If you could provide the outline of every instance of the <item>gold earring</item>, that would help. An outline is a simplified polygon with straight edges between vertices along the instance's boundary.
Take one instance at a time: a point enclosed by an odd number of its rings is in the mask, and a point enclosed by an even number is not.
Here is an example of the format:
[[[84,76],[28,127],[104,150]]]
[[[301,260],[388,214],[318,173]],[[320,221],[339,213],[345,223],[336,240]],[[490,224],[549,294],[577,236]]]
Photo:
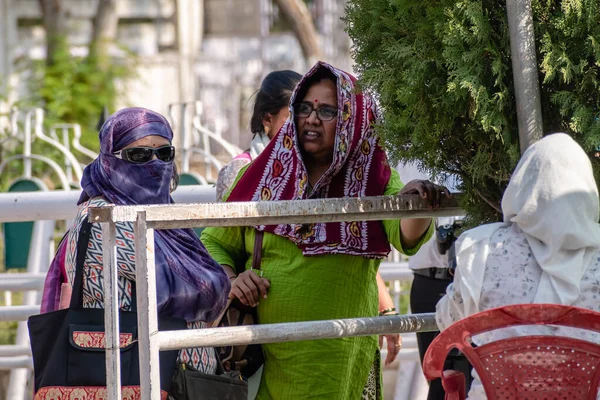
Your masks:
[[[270,127],[266,126],[264,126],[264,130],[265,134],[267,134],[268,136],[270,129]]]

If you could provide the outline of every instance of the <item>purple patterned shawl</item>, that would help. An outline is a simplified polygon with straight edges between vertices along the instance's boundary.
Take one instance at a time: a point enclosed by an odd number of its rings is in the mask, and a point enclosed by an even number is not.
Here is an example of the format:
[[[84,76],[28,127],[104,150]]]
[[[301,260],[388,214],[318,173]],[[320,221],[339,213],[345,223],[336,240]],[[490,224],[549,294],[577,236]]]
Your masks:
[[[83,189],[78,205],[94,197],[101,196],[111,203],[122,205],[149,204],[166,204],[173,203],[170,193],[170,183],[173,172],[173,163],[166,163],[156,159],[145,164],[133,164],[115,157],[113,153],[133,142],[147,136],[158,135],[172,141],[173,133],[166,119],[158,113],[142,108],[127,108],[117,112],[107,119],[99,134],[101,149],[99,157],[85,168],[81,184]],[[213,321],[224,308],[230,288],[230,284],[225,273],[220,265],[212,259],[194,232],[190,229],[155,230],[157,299],[159,314],[184,318],[188,321]],[[58,298],[50,288],[46,297],[46,287],[43,295],[46,303],[42,310],[51,311]],[[55,286],[50,272],[45,284]],[[51,270],[57,262],[56,257],[51,266]],[[60,247],[56,256],[61,254]]]

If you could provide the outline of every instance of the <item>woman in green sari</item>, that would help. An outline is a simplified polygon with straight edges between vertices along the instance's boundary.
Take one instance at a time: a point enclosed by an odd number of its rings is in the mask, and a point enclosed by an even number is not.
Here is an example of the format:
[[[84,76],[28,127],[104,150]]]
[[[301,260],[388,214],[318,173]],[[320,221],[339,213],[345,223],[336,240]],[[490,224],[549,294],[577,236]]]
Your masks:
[[[414,254],[433,232],[432,220],[422,219],[305,224],[227,228],[206,228],[201,238],[211,255],[223,266],[232,280],[231,298],[236,298],[244,304],[256,307],[260,323],[273,323],[378,316],[377,269],[390,250],[390,244],[406,255]],[[385,152],[379,145],[372,125],[377,122],[378,112],[372,96],[355,91],[355,77],[320,61],[303,78],[292,95],[290,117],[278,134],[252,163],[241,171],[227,197],[227,201],[269,201],[317,198],[358,197],[417,193],[428,199],[433,207],[439,205],[440,195],[447,190],[428,181],[411,181],[404,187],[397,173],[389,167]],[[257,399],[382,399],[378,341],[376,336],[365,337],[269,344],[263,345],[265,362]],[[251,269],[256,229],[265,232],[262,250],[262,278]]]

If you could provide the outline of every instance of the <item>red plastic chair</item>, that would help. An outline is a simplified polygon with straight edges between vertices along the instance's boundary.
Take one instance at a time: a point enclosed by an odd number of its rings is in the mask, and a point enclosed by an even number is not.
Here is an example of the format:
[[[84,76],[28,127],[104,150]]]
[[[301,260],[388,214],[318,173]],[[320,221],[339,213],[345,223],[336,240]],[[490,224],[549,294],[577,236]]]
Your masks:
[[[520,325],[545,325],[566,326],[600,332],[600,313],[580,308],[550,304],[522,304],[493,309],[476,314],[454,324],[437,336],[426,352],[423,363],[423,372],[429,381],[440,377],[446,392],[446,400],[461,400],[466,398],[465,387],[465,378],[460,371],[443,371],[444,362],[449,351],[455,347],[464,354],[477,372],[484,387],[488,400],[501,399],[596,400],[600,380],[600,345],[564,336],[526,336],[503,339],[476,347],[471,346],[471,336],[505,327]]]

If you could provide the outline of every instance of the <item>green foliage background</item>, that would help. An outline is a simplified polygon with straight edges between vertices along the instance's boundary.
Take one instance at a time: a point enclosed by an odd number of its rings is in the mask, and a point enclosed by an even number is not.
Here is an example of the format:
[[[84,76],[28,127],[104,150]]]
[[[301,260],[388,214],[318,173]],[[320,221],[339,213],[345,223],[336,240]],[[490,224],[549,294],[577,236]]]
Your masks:
[[[137,56],[125,48],[120,46],[121,55],[117,58],[106,58],[98,56],[96,52],[90,51],[88,56],[83,57],[71,55],[68,41],[63,39],[50,60],[22,60],[18,66],[20,71],[29,71],[28,84],[28,96],[15,105],[25,114],[32,107],[42,107],[45,112],[44,125],[47,133],[51,126],[58,123],[76,123],[81,125],[82,133],[81,144],[86,147],[98,152],[99,147],[97,126],[104,108],[110,112],[114,110],[126,82],[136,76]],[[35,139],[32,144],[32,153],[42,154],[62,164],[64,158],[56,148]],[[13,180],[21,176],[21,163],[15,162],[8,165],[0,181],[0,191],[5,191]],[[37,172],[33,175],[43,178],[50,187],[57,183],[55,177],[45,164],[39,161],[32,160],[32,169]],[[14,142],[0,143],[0,161],[14,154],[22,154],[22,146]],[[83,156],[76,154],[84,162],[92,161]]]
[[[418,161],[423,169],[437,176],[458,175],[462,180],[461,190],[465,193],[464,205],[472,224],[500,220],[499,208],[501,197],[519,157],[518,134],[505,0],[349,0],[346,13],[347,30],[354,42],[354,55],[363,85],[377,93],[384,111],[384,121],[379,128],[394,160]],[[599,98],[600,34],[600,2],[596,0],[533,0],[533,11],[545,133],[569,132],[588,152],[600,144]]]
[[[123,83],[135,76],[135,65],[137,61],[135,54],[123,47],[119,48],[123,57],[113,58],[106,56],[100,56],[91,48],[88,56],[82,57],[72,56],[67,42],[65,38],[62,44],[53,55],[51,62],[33,61],[34,75],[30,82],[30,89],[31,97],[26,101],[38,105],[43,104],[46,112],[46,119],[48,124],[59,123],[79,123],[82,127],[82,145],[97,151],[99,147],[97,136],[97,125],[104,107],[111,111],[115,108],[116,103],[122,92]]]

